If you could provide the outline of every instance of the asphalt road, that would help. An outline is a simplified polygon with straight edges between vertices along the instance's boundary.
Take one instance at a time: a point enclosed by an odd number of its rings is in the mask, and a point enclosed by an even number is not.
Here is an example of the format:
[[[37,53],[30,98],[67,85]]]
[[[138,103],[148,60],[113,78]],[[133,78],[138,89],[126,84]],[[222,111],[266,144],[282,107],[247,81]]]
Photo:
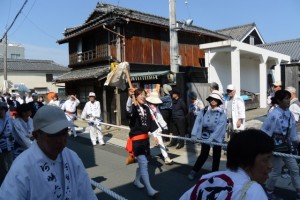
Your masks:
[[[125,161],[127,153],[124,149],[107,143],[105,146],[92,146],[90,140],[82,137],[76,137],[78,138],[69,137],[68,147],[78,153],[84,164],[89,174],[90,178],[127,199],[132,200],[139,200],[150,199],[147,195],[146,189],[138,190],[132,183],[134,179],[137,164],[134,164],[126,166]],[[182,164],[176,163],[170,166],[165,165],[160,157],[151,157],[149,164],[149,170],[151,183],[154,188],[160,191],[160,195],[158,199],[170,200],[177,199],[188,189],[196,183],[188,180],[187,175],[191,168],[190,166]],[[295,198],[295,192],[289,190],[277,188],[276,193],[283,199],[291,200]],[[114,199],[95,187],[95,192],[97,195],[98,199],[103,199],[107,200]],[[199,173],[206,173],[209,171],[203,170]]]

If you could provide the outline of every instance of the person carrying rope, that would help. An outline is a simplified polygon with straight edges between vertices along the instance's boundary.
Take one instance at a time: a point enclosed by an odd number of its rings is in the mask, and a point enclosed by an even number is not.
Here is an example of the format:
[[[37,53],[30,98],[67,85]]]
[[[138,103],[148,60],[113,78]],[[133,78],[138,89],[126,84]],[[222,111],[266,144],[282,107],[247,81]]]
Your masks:
[[[101,126],[99,122],[101,121],[101,109],[100,102],[95,99],[96,98],[96,94],[94,92],[90,92],[89,95],[89,101],[85,105],[80,118],[90,120],[88,124],[89,124],[90,134],[90,138],[94,147],[97,143],[96,142],[98,141],[100,145],[105,145],[105,144],[101,130]]]
[[[146,99],[148,107],[149,106],[151,114],[153,117],[159,128],[158,130],[158,134],[159,133],[165,132],[164,133],[168,132],[168,128],[167,124],[164,120],[160,112],[158,105],[162,103],[157,92],[152,92]],[[169,158],[166,148],[163,142],[162,136],[161,136],[154,133],[152,134],[155,139],[156,142],[159,147],[164,158],[164,160],[165,164],[169,165],[173,164],[173,160]]]
[[[299,142],[298,137],[296,130],[296,123],[293,114],[289,111],[291,93],[285,90],[278,90],[272,98],[272,104],[277,104],[278,106],[273,109],[268,115],[262,125],[261,130],[273,139],[274,143],[274,151],[277,152],[290,154],[296,149]],[[282,160],[289,169],[293,186],[296,188],[297,195],[297,199],[300,199],[300,183],[299,168],[295,159],[296,158],[273,156],[273,167],[268,179],[266,183],[266,188],[267,194],[269,199],[277,199],[274,193],[274,187],[277,179],[281,174],[282,164]]]
[[[141,88],[129,88],[129,97],[127,101],[126,108],[126,114],[129,121],[130,132],[129,133],[129,139],[127,147],[128,152],[133,154],[136,158],[138,163],[138,167],[136,171],[136,176],[134,182],[135,186],[140,189],[146,187],[149,196],[153,198],[158,198],[159,192],[152,187],[150,183],[149,175],[148,170],[148,161],[146,157],[150,155],[150,144],[148,136],[148,132],[154,132],[159,128],[152,117],[148,106],[145,105],[145,100],[146,96],[145,91]],[[142,177],[145,186],[139,181]]]
[[[216,92],[212,92],[206,100],[210,103],[207,109],[200,111],[195,121],[191,134],[193,139],[195,138],[211,142],[215,142],[222,143],[224,139],[226,130],[227,120],[226,116],[224,112],[220,107],[223,103],[223,99],[220,93]],[[201,146],[201,152],[195,164],[189,174],[187,179],[194,180],[196,174],[202,167],[206,161],[208,157],[211,145],[202,143]],[[213,158],[212,171],[218,171],[220,162],[221,154],[221,146],[215,146],[212,146],[213,150]]]
[[[180,200],[190,200],[207,199],[224,200],[228,199],[239,200],[266,200],[268,199],[262,186],[260,185],[265,182],[272,167],[272,157],[273,143],[272,139],[262,132],[263,131],[252,129],[242,131],[233,137],[228,143],[227,160],[226,166],[228,170],[209,173],[202,176],[197,182],[195,186],[190,189],[181,196]]]
[[[76,120],[76,109],[80,102],[76,97],[75,95],[70,95],[70,98],[62,105],[61,109],[65,111],[65,114],[67,118],[70,122],[74,123],[74,120]],[[71,135],[72,133],[74,137],[77,137],[77,134],[74,126],[72,126],[70,127],[71,131]]]
[[[91,186],[89,177],[81,160],[75,152],[66,147],[68,135],[68,127],[74,125],[67,120],[64,112],[58,107],[45,105],[37,111],[33,119],[33,135],[36,141],[25,151],[15,159],[0,189],[0,199],[55,199],[59,200],[66,199],[79,199],[98,200]]]

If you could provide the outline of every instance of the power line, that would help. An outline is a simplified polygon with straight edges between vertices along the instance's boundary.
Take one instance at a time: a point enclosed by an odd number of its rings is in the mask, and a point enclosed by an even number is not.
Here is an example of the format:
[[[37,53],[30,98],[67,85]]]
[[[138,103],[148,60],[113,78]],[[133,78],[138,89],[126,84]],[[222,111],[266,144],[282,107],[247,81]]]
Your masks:
[[[47,31],[46,31],[41,28],[26,16],[25,16],[28,21],[33,25],[41,32],[51,38],[55,40],[58,39],[53,36],[47,33]]]
[[[2,41],[7,34],[7,33],[11,28],[20,14],[28,1],[29,0],[25,0],[25,1],[22,6],[18,13],[16,15],[13,21],[6,31],[5,32],[3,36],[0,41],[1,43]]]

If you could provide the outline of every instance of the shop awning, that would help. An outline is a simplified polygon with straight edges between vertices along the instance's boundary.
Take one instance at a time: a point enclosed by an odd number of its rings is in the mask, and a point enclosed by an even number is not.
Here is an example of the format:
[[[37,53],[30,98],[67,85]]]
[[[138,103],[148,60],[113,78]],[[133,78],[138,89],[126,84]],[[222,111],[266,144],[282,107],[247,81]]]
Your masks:
[[[167,74],[171,72],[168,70],[164,70],[166,71],[162,71],[146,72],[132,72],[130,73],[131,79],[131,81],[135,81],[150,80],[155,80],[159,78],[159,77]]]
[[[58,77],[54,79],[54,82],[57,83],[62,83],[72,81],[87,79],[96,79],[101,80],[107,77],[107,75],[110,71],[110,66],[106,65],[105,66],[101,66],[89,68],[74,70],[73,70]]]

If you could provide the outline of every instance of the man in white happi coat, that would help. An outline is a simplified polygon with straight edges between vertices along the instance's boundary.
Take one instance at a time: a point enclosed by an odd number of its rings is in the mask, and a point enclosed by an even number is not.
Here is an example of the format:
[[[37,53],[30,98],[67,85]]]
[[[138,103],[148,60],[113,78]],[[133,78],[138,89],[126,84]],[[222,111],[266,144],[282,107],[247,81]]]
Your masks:
[[[74,123],[74,120],[76,120],[76,109],[80,102],[76,97],[75,95],[71,95],[69,99],[62,105],[62,110],[64,110],[67,118],[70,122]],[[71,132],[75,138],[76,137],[77,137],[76,131],[74,126],[72,126],[71,128]]]
[[[225,112],[227,116],[228,122],[228,133],[231,138],[232,134],[240,131],[245,129],[245,105],[244,101],[241,97],[236,94],[236,90],[234,86],[235,85],[229,84],[227,87],[227,97],[225,100]]]
[[[81,160],[75,152],[66,147],[68,135],[68,127],[73,125],[67,119],[63,111],[59,107],[46,105],[39,109],[33,119],[33,127],[34,125],[33,135],[36,140],[32,145],[15,159],[0,189],[0,199],[19,199],[34,200],[36,199],[51,200],[81,199],[96,200],[97,198],[91,186],[89,177]]]
[[[19,93],[16,93],[16,100],[21,104],[25,103],[24,102],[24,101],[21,97]]]
[[[87,119],[89,122],[90,138],[92,142],[93,146],[97,144],[97,138],[98,136],[98,141],[100,145],[105,145],[101,131],[100,120],[101,113],[101,109],[100,102],[95,99],[96,96],[94,92],[90,92],[89,95],[89,101],[86,103],[84,108],[82,112],[81,118],[83,119]]]

